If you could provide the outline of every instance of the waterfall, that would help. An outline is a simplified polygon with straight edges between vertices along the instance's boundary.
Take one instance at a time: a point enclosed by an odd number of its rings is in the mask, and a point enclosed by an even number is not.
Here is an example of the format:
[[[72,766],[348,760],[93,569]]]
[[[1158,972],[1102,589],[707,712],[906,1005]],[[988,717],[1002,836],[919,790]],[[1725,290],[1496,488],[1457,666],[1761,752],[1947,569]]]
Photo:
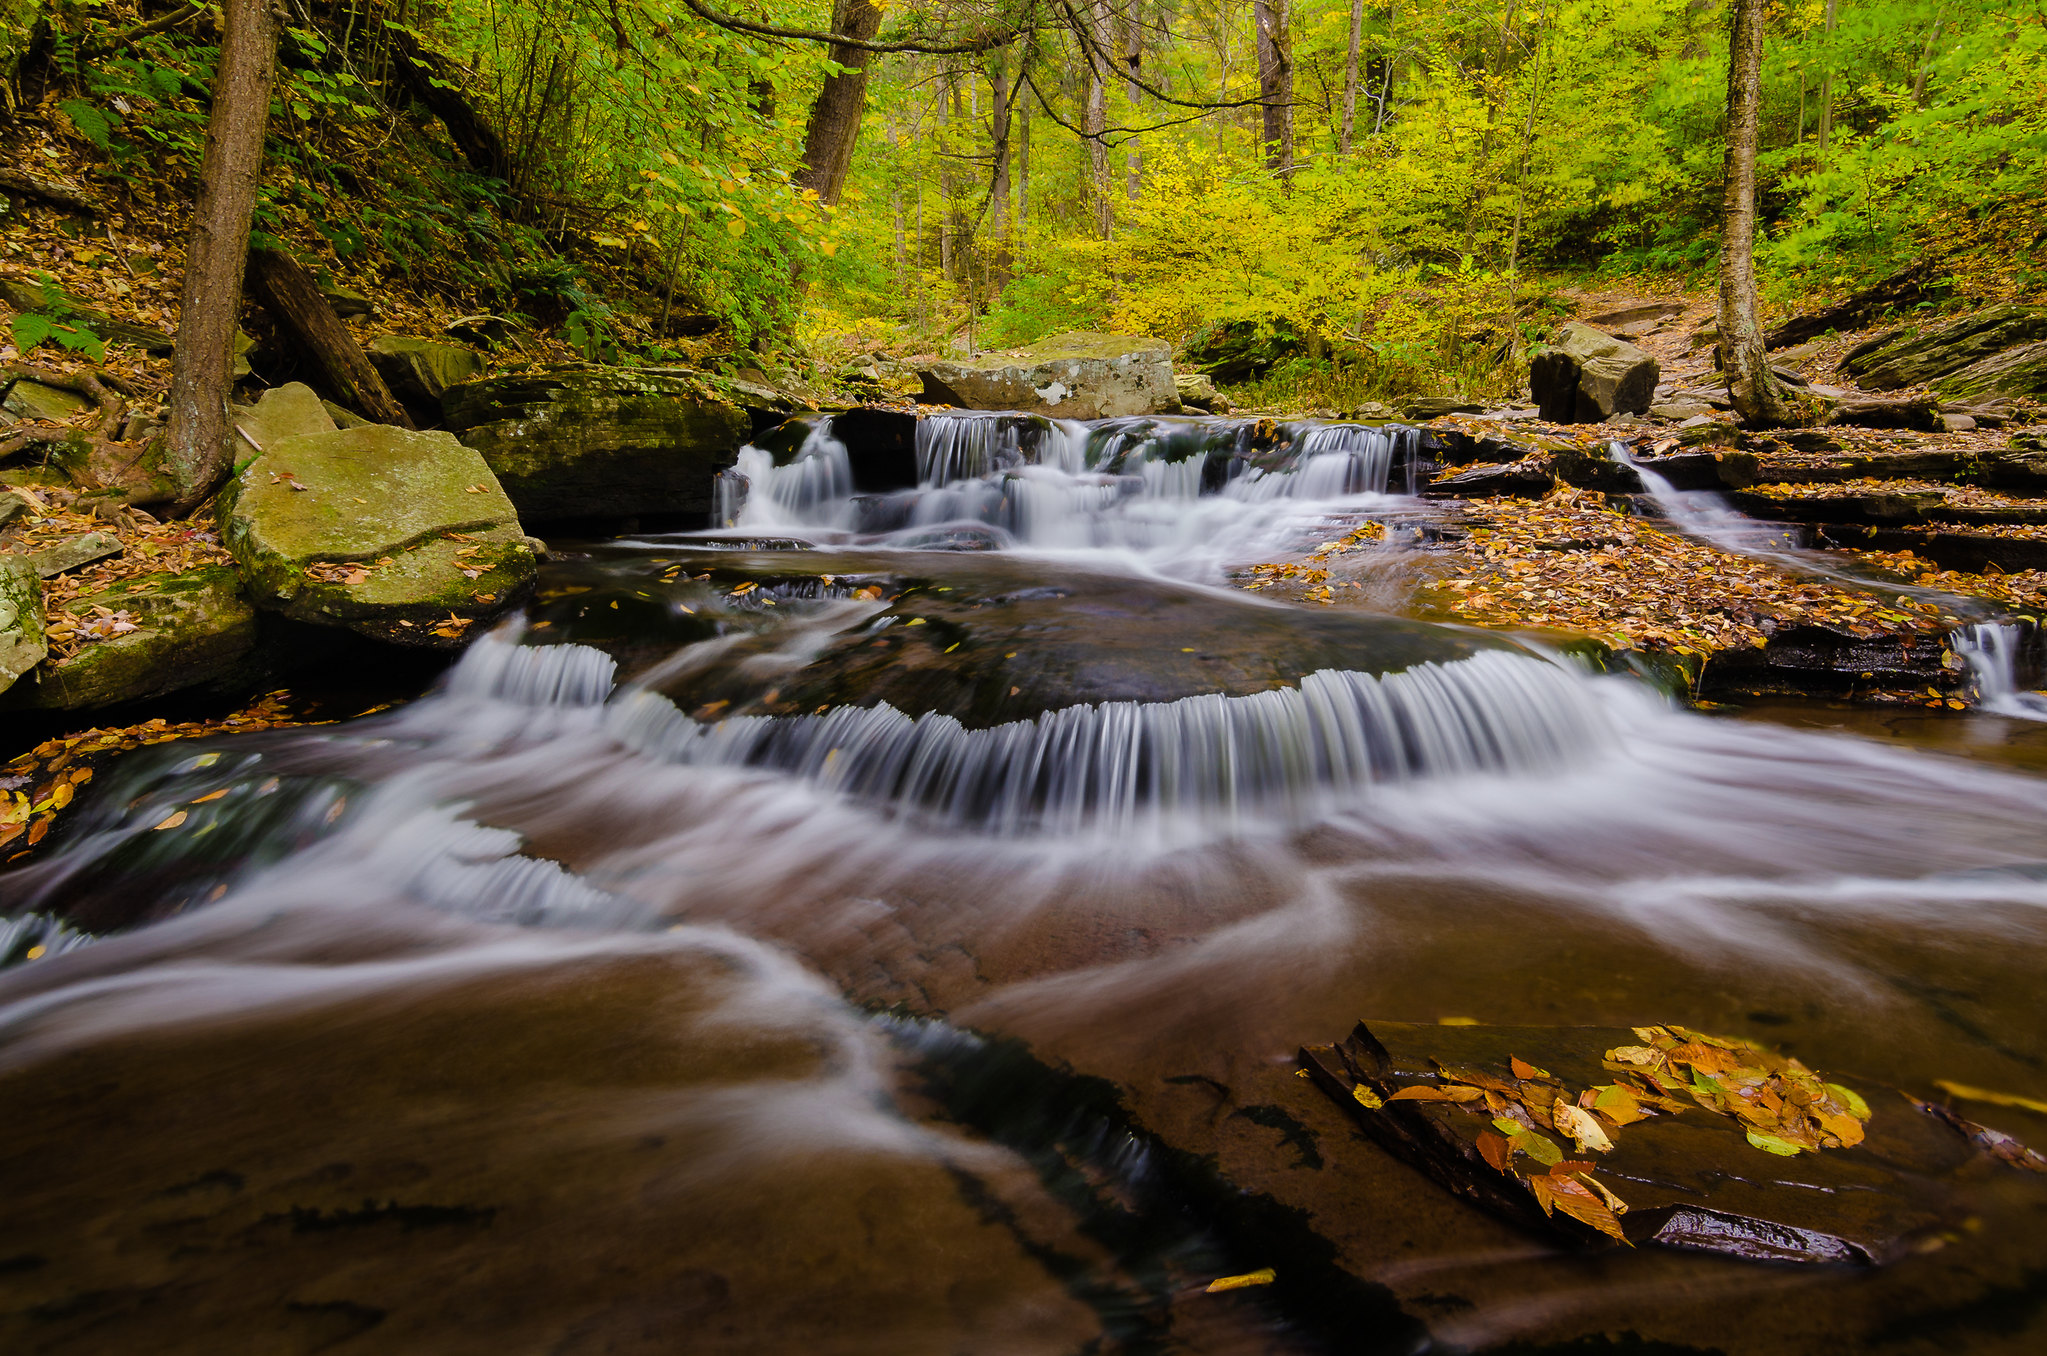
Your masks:
[[[445,690],[449,697],[539,707],[586,707],[601,704],[611,692],[617,662],[601,650],[581,645],[519,645],[515,629],[503,629],[486,635],[468,648],[450,671]]]
[[[802,443],[790,460],[778,466],[773,452],[751,444],[741,448],[733,468],[719,472],[715,480],[717,526],[738,526],[743,516],[753,526],[821,525],[838,526],[855,490],[847,446],[832,433],[832,419],[828,416],[810,424]]]
[[[1682,491],[1673,487],[1667,478],[1636,460],[1628,444],[1616,438],[1609,443],[1610,459],[1637,472],[1648,495],[1669,522],[1680,531],[1730,553],[1746,555],[1797,570],[1837,574],[1796,552],[1794,536],[1783,527],[1766,524],[1735,510],[1720,494],[1705,490]]]
[[[32,912],[11,918],[0,917],[0,968],[58,955],[94,941],[93,935],[73,928],[61,919],[44,914]]]
[[[1382,676],[1326,669],[1303,677],[1299,687],[1233,697],[1213,693],[1164,703],[1110,702],[1051,710],[1036,718],[973,730],[940,713],[913,719],[889,706],[841,707],[820,715],[737,717],[710,723],[691,720],[660,695],[639,689],[622,694],[606,712],[610,734],[631,749],[675,763],[780,770],[854,796],[921,810],[948,824],[1000,833],[1131,825],[1143,814],[1223,815],[1262,809],[1298,816],[1375,784],[1483,772],[1524,773],[1556,768],[1606,741],[1606,721],[1586,679],[1566,669],[1519,653],[1489,651]]]
[[[1950,648],[1967,662],[1975,682],[1981,708],[1995,714],[2047,722],[2047,695],[2021,689],[2018,675],[2021,649],[2026,637],[2026,628],[2018,623],[1981,622],[1959,628],[1949,637]]]

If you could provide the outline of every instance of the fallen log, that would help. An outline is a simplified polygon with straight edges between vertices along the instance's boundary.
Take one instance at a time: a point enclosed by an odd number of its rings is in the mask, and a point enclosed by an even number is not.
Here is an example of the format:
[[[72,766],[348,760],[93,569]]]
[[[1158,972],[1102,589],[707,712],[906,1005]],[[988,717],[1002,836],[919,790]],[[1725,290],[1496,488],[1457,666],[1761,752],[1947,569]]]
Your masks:
[[[274,249],[250,250],[248,276],[252,293],[283,329],[310,354],[319,367],[328,396],[373,422],[413,428],[413,423],[363,349],[340,320],[310,274],[290,256]]]

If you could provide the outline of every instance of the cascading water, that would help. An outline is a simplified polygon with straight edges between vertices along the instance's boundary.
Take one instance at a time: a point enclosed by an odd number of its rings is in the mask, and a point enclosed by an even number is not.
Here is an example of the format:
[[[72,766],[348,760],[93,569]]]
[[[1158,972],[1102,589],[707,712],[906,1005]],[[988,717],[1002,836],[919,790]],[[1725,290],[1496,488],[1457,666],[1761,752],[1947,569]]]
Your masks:
[[[1632,1331],[1645,1349],[2030,1351],[2044,1334],[2029,1279],[2047,1273],[2041,1181],[1984,1157],[1926,1183],[1940,1243],[1873,1270],[1748,1268],[1647,1247],[1581,1254],[1538,1245],[1380,1157],[1288,1058],[1365,1018],[1548,1027],[1672,1022],[1752,1039],[1934,1099],[1940,1083],[2041,1097],[2047,1015],[2032,997],[2047,954],[2047,796],[2025,728],[1958,715],[1946,726],[2013,740],[1914,752],[1882,714],[1879,739],[1680,711],[1648,689],[1460,630],[1289,605],[1204,585],[1232,561],[1390,503],[1420,451],[1411,431],[1184,419],[1113,420],[1079,428],[961,413],[902,433],[888,484],[824,419],[747,452],[726,483],[733,517],[809,549],[730,548],[701,536],[565,544],[546,565],[528,626],[480,637],[426,697],[357,721],[147,748],[102,767],[37,854],[0,876],[0,1093],[8,1108],[0,1174],[0,1346],[58,1353],[214,1349],[223,1330],[261,1349],[645,1350],[691,1332],[723,1352],[889,1351],[1578,1349]],[[1964,638],[1988,700],[2016,692],[2018,634],[1984,627]],[[1206,1283],[1270,1265],[1282,1279],[1238,1306]],[[1972,1101],[1959,1113],[2023,1135],[2026,1113]],[[1755,1190],[1800,1165],[1756,1153]],[[909,550],[951,533],[988,554]]]
[[[2022,651],[2031,627],[2015,623],[1986,622],[1960,627],[1950,638],[1950,648],[1968,662],[1982,708],[1995,714],[2037,721],[2047,721],[2047,694],[2022,689],[2018,676]]]

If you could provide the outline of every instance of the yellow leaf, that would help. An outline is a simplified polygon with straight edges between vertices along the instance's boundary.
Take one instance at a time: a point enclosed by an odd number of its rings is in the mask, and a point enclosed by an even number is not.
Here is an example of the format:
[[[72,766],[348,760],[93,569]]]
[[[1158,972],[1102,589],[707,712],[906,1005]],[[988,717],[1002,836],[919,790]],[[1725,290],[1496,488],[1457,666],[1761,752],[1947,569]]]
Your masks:
[[[1935,1086],[1959,1099],[1984,1102],[1993,1105],[2023,1109],[2047,1115],[2047,1101],[1993,1091],[1945,1080],[1936,1080]]]
[[[735,238],[743,236],[747,229],[747,223],[744,217],[734,216],[728,220],[726,227],[727,233]]]
[[[1235,1289],[1269,1285],[1276,1281],[1276,1271],[1269,1267],[1250,1273],[1219,1278],[1206,1285],[1204,1293],[1216,1293]]]
[[[183,824],[187,818],[187,812],[181,809],[175,812],[154,826],[154,830],[164,830],[173,829]]]
[[[1554,1104],[1552,1110],[1553,1123],[1558,1130],[1571,1136],[1581,1149],[1601,1153],[1611,1152],[1614,1146],[1596,1118],[1590,1113],[1560,1098]]]
[[[1363,1084],[1359,1084],[1352,1088],[1352,1097],[1358,1102],[1369,1109],[1376,1110],[1381,1108],[1384,1104],[1382,1099],[1372,1090]]]

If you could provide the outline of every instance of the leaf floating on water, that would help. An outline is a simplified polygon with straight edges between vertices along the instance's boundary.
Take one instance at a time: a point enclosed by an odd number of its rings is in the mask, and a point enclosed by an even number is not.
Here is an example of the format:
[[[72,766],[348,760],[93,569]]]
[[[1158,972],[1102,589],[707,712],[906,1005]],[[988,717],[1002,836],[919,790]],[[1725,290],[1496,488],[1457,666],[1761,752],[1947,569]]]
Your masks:
[[[1441,1017],[1437,1024],[1445,1026],[1475,1026],[1480,1024],[1477,1018],[1458,1016]]]
[[[210,802],[226,796],[229,792],[229,788],[221,788],[188,802],[195,805]]]
[[[1746,1134],[1746,1138],[1752,1146],[1770,1153],[1793,1158],[1802,1151],[1801,1146],[1778,1137],[1762,1134],[1750,1129]]]
[[[1408,1101],[1435,1101],[1461,1103],[1483,1100],[1484,1092],[1481,1088],[1459,1085],[1432,1086],[1424,1085],[1415,1085],[1400,1089],[1386,1098],[1387,1102]]]
[[[188,815],[187,811],[181,809],[176,811],[160,822],[153,826],[158,831],[174,829],[186,822]]]
[[[1218,1293],[1231,1290],[1261,1286],[1273,1284],[1276,1280],[1276,1271],[1269,1267],[1249,1273],[1218,1278],[1210,1282],[1204,1289],[1204,1293]]]
[[[1992,1105],[2008,1107],[2047,1114],[2047,1101],[1993,1091],[1947,1080],[1936,1080],[1935,1086],[1952,1096],[1963,1100],[1983,1102]]]
[[[1497,1171],[1504,1172],[1508,1171],[1513,1151],[1511,1145],[1506,1137],[1492,1130],[1480,1131],[1476,1139],[1476,1147],[1487,1163]]]
[[[1369,1109],[1377,1110],[1383,1107],[1384,1103],[1378,1094],[1364,1084],[1359,1084],[1352,1088],[1352,1096],[1358,1102]]]
[[[1574,1177],[1552,1175],[1530,1178],[1529,1182],[1546,1212],[1558,1211],[1624,1244],[1628,1241],[1613,1210],[1589,1188]]]

